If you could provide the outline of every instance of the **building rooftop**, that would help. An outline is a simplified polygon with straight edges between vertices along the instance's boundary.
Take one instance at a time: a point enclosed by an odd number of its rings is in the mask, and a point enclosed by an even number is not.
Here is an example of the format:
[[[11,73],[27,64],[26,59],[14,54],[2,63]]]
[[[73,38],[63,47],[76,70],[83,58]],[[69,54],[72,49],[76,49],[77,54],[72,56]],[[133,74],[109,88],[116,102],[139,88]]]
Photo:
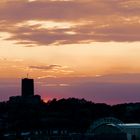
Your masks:
[[[128,123],[126,124],[117,124],[121,127],[126,128],[139,128],[140,130],[140,123]]]

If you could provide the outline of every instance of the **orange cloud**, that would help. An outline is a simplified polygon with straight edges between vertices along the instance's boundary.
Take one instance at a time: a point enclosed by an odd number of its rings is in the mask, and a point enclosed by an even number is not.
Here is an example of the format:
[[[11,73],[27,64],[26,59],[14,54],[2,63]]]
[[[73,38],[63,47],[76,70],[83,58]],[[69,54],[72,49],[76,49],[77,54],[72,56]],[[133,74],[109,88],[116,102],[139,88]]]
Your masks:
[[[122,0],[106,0],[108,1],[100,0],[89,0],[67,1],[53,1],[49,0],[45,1],[44,0],[40,1],[36,0],[37,1],[30,1],[24,0],[26,1],[13,0],[15,1],[7,1],[1,2],[0,9],[0,32],[7,32],[12,35],[7,39],[17,41],[17,43],[27,45],[34,45],[67,44],[77,44],[91,42],[107,42],[111,41],[122,42],[126,42],[140,41],[140,31],[139,33],[140,27],[140,9],[139,11],[140,2],[137,0],[126,0],[125,2]],[[49,21],[54,22],[54,26],[50,27],[46,25],[44,29],[45,21],[47,25]],[[29,21],[34,21],[34,24],[29,24]],[[67,22],[67,25],[63,24]],[[44,26],[42,25],[44,22]],[[67,28],[63,27],[67,26]],[[59,21],[59,27],[58,23]]]

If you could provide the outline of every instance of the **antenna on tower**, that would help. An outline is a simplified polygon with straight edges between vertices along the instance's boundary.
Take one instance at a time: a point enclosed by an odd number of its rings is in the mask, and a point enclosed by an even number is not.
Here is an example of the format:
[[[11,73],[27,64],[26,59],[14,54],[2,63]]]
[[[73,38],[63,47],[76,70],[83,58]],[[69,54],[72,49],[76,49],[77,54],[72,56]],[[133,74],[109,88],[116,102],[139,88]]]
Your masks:
[[[27,72],[27,77],[28,79],[29,75]]]

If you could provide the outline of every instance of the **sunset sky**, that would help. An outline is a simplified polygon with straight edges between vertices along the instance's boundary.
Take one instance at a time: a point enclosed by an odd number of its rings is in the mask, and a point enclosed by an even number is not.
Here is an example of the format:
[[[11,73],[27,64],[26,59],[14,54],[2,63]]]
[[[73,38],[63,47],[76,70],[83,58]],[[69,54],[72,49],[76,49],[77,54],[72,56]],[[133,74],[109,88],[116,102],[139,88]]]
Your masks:
[[[0,101],[8,100],[10,96],[20,95],[20,79],[29,74],[29,77],[35,79],[35,93],[41,95],[45,101],[54,98],[66,98],[70,97],[83,98],[96,102],[101,102],[110,104],[114,104],[128,102],[140,102],[140,0],[0,0]]]

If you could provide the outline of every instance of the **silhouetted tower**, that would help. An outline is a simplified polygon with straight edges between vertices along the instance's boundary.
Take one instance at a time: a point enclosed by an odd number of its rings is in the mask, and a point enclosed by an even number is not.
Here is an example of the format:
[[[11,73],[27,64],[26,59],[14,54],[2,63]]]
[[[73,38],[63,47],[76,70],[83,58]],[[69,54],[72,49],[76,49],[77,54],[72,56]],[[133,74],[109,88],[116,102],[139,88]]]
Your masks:
[[[34,80],[33,79],[25,78],[23,79],[22,80],[22,96],[26,97],[27,96],[34,96]]]

